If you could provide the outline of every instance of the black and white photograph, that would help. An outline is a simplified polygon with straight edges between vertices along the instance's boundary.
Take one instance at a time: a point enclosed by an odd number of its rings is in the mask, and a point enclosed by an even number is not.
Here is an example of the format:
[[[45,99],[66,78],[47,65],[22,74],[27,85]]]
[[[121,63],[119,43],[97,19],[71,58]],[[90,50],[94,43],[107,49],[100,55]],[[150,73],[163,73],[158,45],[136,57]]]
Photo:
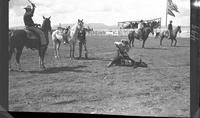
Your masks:
[[[178,117],[190,117],[190,14],[190,0],[9,0],[9,9],[8,16],[9,30],[8,34],[9,70],[9,92],[9,111],[18,112],[32,112],[65,113],[102,114],[108,115],[143,116]],[[200,6],[200,2],[196,1],[193,6]]]

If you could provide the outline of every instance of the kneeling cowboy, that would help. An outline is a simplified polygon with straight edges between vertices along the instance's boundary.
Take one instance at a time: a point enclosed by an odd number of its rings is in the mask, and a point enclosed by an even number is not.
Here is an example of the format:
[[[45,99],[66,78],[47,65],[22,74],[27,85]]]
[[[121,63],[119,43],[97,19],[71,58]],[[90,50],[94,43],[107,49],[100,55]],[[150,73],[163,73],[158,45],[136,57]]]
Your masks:
[[[39,35],[40,37],[39,36],[41,44],[40,46],[42,47],[47,46],[47,41],[45,37],[43,30],[42,32],[39,28],[35,27],[39,25],[34,23],[32,18],[35,10],[35,6],[36,8],[35,4],[31,3],[33,4],[31,4],[33,8],[32,9],[30,5],[28,5],[24,8],[26,11],[23,18],[24,19],[24,23],[26,27],[26,29],[30,30]]]
[[[125,39],[122,39],[121,42],[114,42],[115,46],[116,44],[117,50],[117,54],[115,58],[106,66],[109,67],[110,67],[114,64],[121,63],[121,59],[123,59],[130,60],[133,65],[135,62],[134,60],[129,57],[128,52],[130,48],[129,43],[129,41]]]

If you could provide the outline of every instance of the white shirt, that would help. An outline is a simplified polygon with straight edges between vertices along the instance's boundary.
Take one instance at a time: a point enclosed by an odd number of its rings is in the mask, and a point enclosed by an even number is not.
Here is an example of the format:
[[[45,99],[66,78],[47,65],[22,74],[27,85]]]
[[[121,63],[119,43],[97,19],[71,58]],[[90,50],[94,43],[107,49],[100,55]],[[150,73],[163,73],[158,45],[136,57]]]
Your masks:
[[[139,23],[138,25],[138,29],[144,28],[143,27],[143,23]]]
[[[127,52],[129,51],[129,46],[124,44],[125,43],[119,42],[115,42],[113,43],[117,46],[115,47],[118,47],[120,51]]]

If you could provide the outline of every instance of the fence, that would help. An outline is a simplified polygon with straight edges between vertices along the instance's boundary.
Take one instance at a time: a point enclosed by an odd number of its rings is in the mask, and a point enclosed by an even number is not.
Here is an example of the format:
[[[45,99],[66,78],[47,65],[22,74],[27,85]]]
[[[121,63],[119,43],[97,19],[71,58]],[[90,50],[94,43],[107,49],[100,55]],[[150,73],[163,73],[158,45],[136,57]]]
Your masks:
[[[89,36],[128,36],[128,34],[131,30],[132,31],[136,29],[115,29],[109,30],[106,29],[102,30],[95,30],[86,34]],[[183,27],[181,28],[182,32],[180,34],[179,32],[177,36],[179,37],[183,37],[188,38],[190,37],[190,27]],[[154,32],[162,32],[164,30],[166,30],[166,28],[160,28],[162,29],[157,28],[159,29],[154,29]],[[150,34],[150,36],[154,36],[152,35]],[[154,33],[155,36],[156,33]]]

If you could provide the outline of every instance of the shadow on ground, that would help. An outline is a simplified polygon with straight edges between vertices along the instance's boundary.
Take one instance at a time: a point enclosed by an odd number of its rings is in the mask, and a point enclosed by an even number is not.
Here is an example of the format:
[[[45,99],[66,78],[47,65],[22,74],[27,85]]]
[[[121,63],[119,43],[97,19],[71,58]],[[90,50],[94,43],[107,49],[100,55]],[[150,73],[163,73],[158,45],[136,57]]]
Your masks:
[[[84,68],[88,66],[77,65],[79,66],[69,67],[68,66],[62,67],[52,67],[45,69],[47,70],[40,71],[42,70],[32,71],[28,71],[26,72],[33,73],[46,74],[50,74],[55,73],[67,71],[78,72],[78,73],[82,72],[87,73],[91,73],[91,71],[88,71],[80,70],[80,68]]]
[[[86,58],[84,57],[78,58],[78,57],[74,59],[79,60],[96,60],[107,61],[111,61],[111,59],[98,57],[90,57]]]

